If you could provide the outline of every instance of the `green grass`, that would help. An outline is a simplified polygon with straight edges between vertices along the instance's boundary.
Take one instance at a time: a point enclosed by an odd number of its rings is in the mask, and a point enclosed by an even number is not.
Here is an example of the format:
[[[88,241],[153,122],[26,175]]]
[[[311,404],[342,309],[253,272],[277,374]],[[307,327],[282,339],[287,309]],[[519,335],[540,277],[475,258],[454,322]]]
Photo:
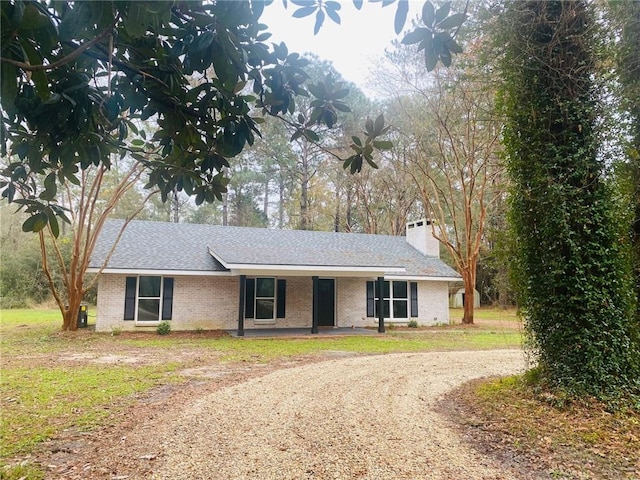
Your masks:
[[[59,310],[55,309],[15,309],[13,310],[0,310],[0,331],[1,335],[0,342],[3,344],[14,344],[23,340],[30,343],[31,342],[60,330],[62,323],[61,314]]]
[[[160,336],[153,332],[146,336],[122,334],[115,336],[83,329],[77,332],[60,332],[61,320],[58,310],[21,309],[0,311],[0,360],[2,364],[0,407],[2,411],[2,422],[0,426],[0,460],[33,453],[40,443],[65,429],[85,430],[99,427],[107,421],[107,417],[135,401],[135,394],[159,385],[180,381],[173,371],[193,365],[187,358],[205,358],[207,362],[241,362],[266,363],[286,358],[322,355],[332,350],[360,354],[383,354],[399,352],[424,352],[428,351],[521,348],[521,335],[517,328],[476,327],[468,328],[447,327],[430,329],[390,330],[383,336],[350,336],[338,337],[257,339],[225,337],[217,338],[175,334]],[[80,359],[67,364],[60,361],[61,355],[82,354],[95,357],[107,354],[128,355],[143,353],[157,356],[161,360],[150,365],[94,364]],[[480,310],[477,318],[516,319],[515,314],[501,310],[493,313]],[[19,478],[24,475],[15,472],[27,467],[17,467],[11,475],[0,470],[0,478]],[[182,360],[172,353],[180,349],[197,353]],[[26,478],[39,478],[34,473]]]
[[[35,309],[20,309],[0,310],[0,326],[8,328],[19,326],[33,327],[34,326],[50,326],[60,328],[62,324],[61,312],[57,308]]]
[[[296,356],[319,354],[329,351],[340,351],[367,354],[380,354],[406,352],[420,352],[450,350],[465,350],[521,348],[522,340],[520,333],[516,331],[501,332],[488,330],[471,331],[463,330],[448,330],[436,332],[425,331],[413,333],[399,333],[391,332],[384,336],[356,336],[309,338],[240,339],[231,337],[226,337],[215,339],[200,339],[160,338],[151,336],[147,339],[127,339],[124,335],[122,342],[137,348],[162,348],[181,349],[186,347],[210,349],[221,353],[220,359],[227,362],[248,361],[267,362],[278,358]]]
[[[3,371],[1,380],[3,421],[0,427],[0,457],[7,457],[29,453],[36,444],[49,438],[62,429],[75,428],[83,431],[96,426],[109,414],[110,409],[125,406],[128,399],[132,401],[134,393],[146,390],[152,386],[170,381],[165,374],[177,366],[173,364],[160,367],[136,367],[112,366],[108,368],[96,365],[65,367],[14,367]]]

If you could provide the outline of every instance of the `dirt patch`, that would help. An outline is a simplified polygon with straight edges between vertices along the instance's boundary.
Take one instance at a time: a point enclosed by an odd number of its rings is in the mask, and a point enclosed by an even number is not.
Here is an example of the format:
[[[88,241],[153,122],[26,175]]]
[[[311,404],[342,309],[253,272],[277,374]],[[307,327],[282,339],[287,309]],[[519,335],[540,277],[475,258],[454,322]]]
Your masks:
[[[72,354],[64,355],[60,356],[58,360],[62,362],[75,362],[105,364],[126,364],[149,363],[149,360],[146,355],[141,355],[129,356],[116,354],[104,355],[100,355],[80,353],[74,353]]]

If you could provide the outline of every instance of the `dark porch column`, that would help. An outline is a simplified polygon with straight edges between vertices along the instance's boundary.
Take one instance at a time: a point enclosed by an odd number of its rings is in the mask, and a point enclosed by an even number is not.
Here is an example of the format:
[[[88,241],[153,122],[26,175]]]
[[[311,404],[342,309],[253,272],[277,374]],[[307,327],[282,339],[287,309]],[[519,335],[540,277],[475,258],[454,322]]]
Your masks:
[[[246,290],[246,275],[240,275],[239,301],[238,320],[238,325],[237,336],[244,336],[244,313]]]
[[[319,293],[319,276],[312,276],[313,286],[313,294],[312,323],[312,327],[311,334],[317,334],[318,332],[319,303],[318,300]]]
[[[384,300],[383,296],[384,290],[384,277],[378,277],[376,284],[377,291],[378,297],[378,303],[377,307],[378,313],[378,333],[385,333],[384,316]]]

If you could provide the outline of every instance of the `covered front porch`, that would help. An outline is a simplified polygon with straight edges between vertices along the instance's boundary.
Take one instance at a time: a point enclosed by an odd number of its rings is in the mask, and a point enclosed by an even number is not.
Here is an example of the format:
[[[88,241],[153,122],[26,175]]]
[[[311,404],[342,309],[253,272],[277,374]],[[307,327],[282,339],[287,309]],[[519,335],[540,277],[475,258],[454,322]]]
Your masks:
[[[355,321],[355,326],[340,323],[336,306],[338,294],[354,296],[353,288],[338,290],[340,284],[335,277],[329,277],[314,275],[307,276],[307,282],[302,294],[307,297],[306,306],[298,307],[298,312],[303,312],[302,318],[307,317],[306,322],[277,326],[268,324],[286,317],[284,310],[292,296],[284,294],[287,283],[286,278],[273,278],[272,284],[275,290],[263,299],[255,294],[259,288],[256,282],[260,277],[252,278],[244,273],[239,275],[238,314],[238,322],[235,336],[241,337],[246,335],[257,336],[274,336],[273,332],[279,331],[288,336],[318,334],[332,335],[363,334],[371,334],[372,330],[363,328]],[[375,286],[377,293],[376,298],[379,303],[376,309],[379,315],[377,319],[377,333],[385,333],[383,300],[384,276],[378,276],[376,280],[367,283]],[[361,306],[364,318],[364,311],[369,309],[368,303],[365,306],[364,287],[371,276],[355,276],[349,271],[349,277],[360,282],[363,296]],[[266,307],[267,315],[258,316],[259,300]],[[371,311],[373,311],[373,298],[366,300],[371,303]],[[259,322],[265,325],[258,325],[257,318],[263,319]],[[300,278],[305,275],[293,275]],[[301,293],[298,289],[298,298]]]

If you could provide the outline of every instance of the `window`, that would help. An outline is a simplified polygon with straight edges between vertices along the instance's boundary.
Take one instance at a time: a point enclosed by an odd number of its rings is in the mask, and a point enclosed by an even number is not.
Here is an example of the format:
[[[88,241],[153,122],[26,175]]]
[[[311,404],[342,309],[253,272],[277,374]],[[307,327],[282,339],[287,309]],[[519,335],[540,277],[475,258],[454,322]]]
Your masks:
[[[393,306],[393,318],[408,318],[408,293],[407,282],[393,282],[392,297],[391,301]]]
[[[125,309],[124,316],[124,320],[134,320],[140,322],[157,322],[161,320],[170,320],[172,316],[173,278],[157,276],[126,277]]]
[[[138,278],[138,295],[137,320],[140,321],[158,321],[160,316],[161,292],[161,288],[162,278],[155,276],[142,276]]]
[[[409,314],[413,317],[418,317],[417,286],[417,282],[395,281],[383,281],[383,306],[384,318],[402,320],[409,318]],[[367,281],[367,317],[378,317],[378,303],[379,299],[376,282],[372,281]]]
[[[245,318],[254,318],[258,322],[272,322],[276,318],[285,318],[286,292],[286,280],[269,277],[259,277],[245,279]]]
[[[274,320],[275,291],[275,278],[256,278],[255,299],[255,320]]]

